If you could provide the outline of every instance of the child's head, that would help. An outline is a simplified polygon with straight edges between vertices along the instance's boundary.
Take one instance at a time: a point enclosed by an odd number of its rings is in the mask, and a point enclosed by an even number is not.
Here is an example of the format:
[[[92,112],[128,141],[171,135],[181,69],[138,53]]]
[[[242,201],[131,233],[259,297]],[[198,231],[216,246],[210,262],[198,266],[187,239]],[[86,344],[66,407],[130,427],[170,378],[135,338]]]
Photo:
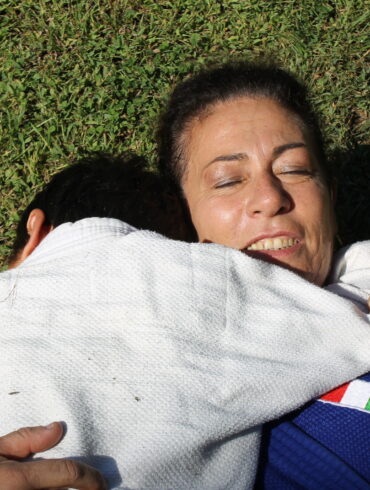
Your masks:
[[[50,231],[61,224],[67,222],[74,222],[81,219],[91,217],[106,217],[119,219],[139,228],[147,228],[157,231],[163,231],[159,223],[161,211],[164,206],[163,195],[163,187],[159,178],[147,169],[145,160],[139,156],[119,157],[114,157],[107,154],[96,154],[80,160],[56,174],[46,186],[34,198],[23,213],[19,223],[11,257],[9,261],[10,267],[14,267],[24,260]]]

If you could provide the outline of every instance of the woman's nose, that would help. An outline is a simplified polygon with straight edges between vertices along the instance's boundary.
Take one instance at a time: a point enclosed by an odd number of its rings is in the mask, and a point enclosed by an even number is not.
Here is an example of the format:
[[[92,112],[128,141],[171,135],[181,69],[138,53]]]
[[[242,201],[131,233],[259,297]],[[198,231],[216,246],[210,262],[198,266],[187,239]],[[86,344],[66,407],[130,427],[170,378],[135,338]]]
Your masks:
[[[280,180],[275,175],[264,175],[258,177],[252,184],[248,194],[246,206],[248,214],[252,217],[258,217],[258,215],[265,217],[271,217],[280,214],[284,214],[290,211],[294,205],[290,195],[284,188]]]

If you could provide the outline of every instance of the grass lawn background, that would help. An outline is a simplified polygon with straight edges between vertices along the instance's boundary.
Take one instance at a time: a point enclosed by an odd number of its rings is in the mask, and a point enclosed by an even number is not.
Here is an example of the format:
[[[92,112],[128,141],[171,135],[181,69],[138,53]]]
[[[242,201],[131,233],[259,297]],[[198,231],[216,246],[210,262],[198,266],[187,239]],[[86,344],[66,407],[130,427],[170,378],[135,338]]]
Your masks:
[[[36,191],[57,171],[88,150],[124,151],[129,149],[145,155],[153,166],[155,159],[154,129],[158,115],[171,88],[176,82],[203,65],[233,58],[250,58],[269,55],[300,76],[311,88],[315,106],[320,113],[334,168],[339,172],[338,212],[341,235],[344,243],[370,238],[370,172],[366,70],[366,59],[370,46],[367,28],[370,22],[367,2],[363,0],[284,0],[278,1],[152,0],[21,0],[0,0],[0,112],[1,116],[0,135],[1,158],[0,171],[0,269],[8,253],[20,213]]]

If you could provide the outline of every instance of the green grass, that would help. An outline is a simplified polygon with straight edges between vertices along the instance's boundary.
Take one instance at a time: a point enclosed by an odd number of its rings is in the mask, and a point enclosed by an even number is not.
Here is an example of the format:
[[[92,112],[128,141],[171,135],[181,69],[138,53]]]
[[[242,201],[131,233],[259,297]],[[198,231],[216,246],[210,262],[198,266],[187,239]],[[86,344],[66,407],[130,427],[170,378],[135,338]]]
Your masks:
[[[155,158],[154,129],[157,117],[172,86],[179,80],[204,64],[236,57],[247,58],[269,54],[307,82],[311,88],[315,105],[321,113],[326,137],[344,188],[340,191],[338,211],[344,242],[369,237],[369,152],[366,120],[368,115],[365,59],[369,46],[366,0],[283,0],[279,1],[255,0],[171,0],[22,0],[0,0],[0,108],[1,114],[0,145],[2,157],[0,171],[0,266],[8,253],[20,213],[32,196],[52,174],[88,150],[107,150],[115,152],[130,149],[146,155],[152,163]]]

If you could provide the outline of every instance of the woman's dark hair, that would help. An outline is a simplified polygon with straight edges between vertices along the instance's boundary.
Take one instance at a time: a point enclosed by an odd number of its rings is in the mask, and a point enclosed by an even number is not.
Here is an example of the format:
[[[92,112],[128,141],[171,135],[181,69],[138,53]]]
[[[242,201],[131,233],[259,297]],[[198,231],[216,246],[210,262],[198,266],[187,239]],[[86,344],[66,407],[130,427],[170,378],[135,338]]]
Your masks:
[[[302,125],[310,139],[327,183],[330,184],[330,177],[324,147],[322,134],[315,114],[309,101],[306,88],[291,74],[275,66],[243,62],[225,64],[219,67],[204,70],[177,85],[169,99],[166,109],[161,117],[157,134],[159,151],[159,168],[164,175],[181,187],[181,180],[186,169],[186,157],[184,145],[184,137],[193,119],[202,115],[214,105],[221,102],[241,96],[256,97],[264,97],[274,100],[295,116]]]

